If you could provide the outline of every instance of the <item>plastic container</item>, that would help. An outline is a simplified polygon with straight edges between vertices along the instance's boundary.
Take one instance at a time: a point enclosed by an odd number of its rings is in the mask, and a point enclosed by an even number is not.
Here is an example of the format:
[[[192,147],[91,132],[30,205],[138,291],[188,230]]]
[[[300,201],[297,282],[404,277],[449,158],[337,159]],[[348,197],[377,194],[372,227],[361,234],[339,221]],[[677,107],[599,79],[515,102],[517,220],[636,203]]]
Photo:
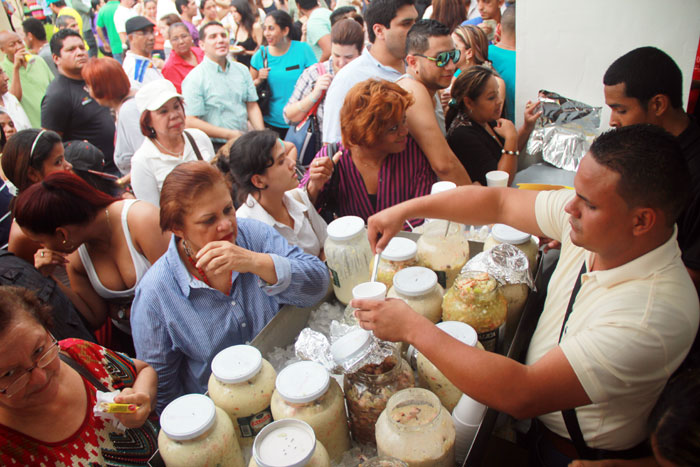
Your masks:
[[[364,222],[361,218],[354,216],[346,216],[337,219],[330,223],[327,230],[328,235],[324,245],[327,265],[331,274],[331,279],[336,297],[341,303],[347,305],[352,298],[352,289],[357,285],[363,282],[368,282],[370,278],[369,266],[373,256],[370,247]]]
[[[276,421],[290,418],[301,420],[309,424],[313,428],[316,437],[326,449],[331,459],[339,459],[345,451],[350,450],[350,439],[343,394],[339,385],[322,365],[309,361],[303,361],[292,364],[280,371],[276,381],[276,389],[272,397],[271,407],[273,416]]]
[[[264,428],[256,438],[253,449],[253,455],[248,467],[330,467],[330,459],[322,443],[317,441],[312,428],[302,420],[286,419],[274,422]]]
[[[455,429],[450,415],[435,395],[426,389],[414,388],[400,391],[391,397],[376,424],[376,438],[379,455],[391,456],[402,460],[412,467],[453,467],[455,463],[454,447],[455,439]]]
[[[424,231],[417,243],[418,250],[417,255],[418,264],[434,271],[438,277],[438,283],[444,288],[449,288],[469,258],[469,244],[460,224],[453,223],[447,224],[443,222],[432,222],[425,225]]]
[[[535,272],[537,257],[539,250],[539,242],[537,238],[531,235],[504,224],[495,224],[492,228],[491,233],[484,243],[484,247],[483,251],[487,251],[499,244],[506,243],[513,245],[522,251],[527,256],[530,271],[533,275]]]
[[[477,333],[479,340],[487,351],[496,351],[500,330],[504,325],[507,314],[507,302],[500,290],[498,282],[487,273],[470,271],[462,274],[456,279],[454,284],[444,296],[442,308],[443,312],[442,317],[444,321],[461,321],[473,327]]]
[[[275,385],[276,372],[268,361],[262,358],[260,351],[254,347],[246,345],[238,345],[224,349],[215,356],[211,364],[212,374],[209,379],[208,386],[209,396],[215,404],[226,412],[231,419],[240,445],[244,450],[252,446],[255,437],[265,426],[273,421],[270,404]]]
[[[393,237],[382,252],[380,258],[377,275],[377,281],[384,283],[388,290],[393,284],[393,278],[396,273],[406,268],[416,265],[417,246],[415,242],[407,238],[399,237]],[[374,259],[372,259],[370,267],[370,273],[374,265]]]
[[[400,271],[393,277],[393,286],[387,294],[387,298],[399,298],[405,301],[413,310],[429,319],[435,324],[440,320],[442,312],[442,301],[444,290],[438,283],[437,276],[435,272],[427,268],[415,266],[407,268]]]
[[[215,406],[214,402],[206,396],[199,394],[187,394],[170,402],[163,411],[160,418],[161,430],[158,437],[158,447],[163,460],[168,467],[211,467],[223,465],[234,467],[244,467],[244,461],[231,420],[223,410]]]
[[[416,352],[416,361],[419,383],[420,386],[431,391],[439,398],[442,405],[451,413],[462,396],[462,392],[439,371],[435,365],[431,362],[420,352]],[[438,324],[437,326],[448,334],[469,346],[476,346],[478,339],[476,331],[470,326],[462,322],[450,321],[445,321]]]
[[[455,455],[457,463],[461,465],[464,461],[474,440],[487,407],[466,395],[462,395],[457,405],[452,412],[452,420],[456,431],[455,450]]]
[[[386,297],[387,287],[383,282],[364,282],[354,287],[352,291],[352,295],[354,299],[382,300]],[[355,308],[348,304],[344,311],[344,322],[349,325],[359,325],[354,315]]]

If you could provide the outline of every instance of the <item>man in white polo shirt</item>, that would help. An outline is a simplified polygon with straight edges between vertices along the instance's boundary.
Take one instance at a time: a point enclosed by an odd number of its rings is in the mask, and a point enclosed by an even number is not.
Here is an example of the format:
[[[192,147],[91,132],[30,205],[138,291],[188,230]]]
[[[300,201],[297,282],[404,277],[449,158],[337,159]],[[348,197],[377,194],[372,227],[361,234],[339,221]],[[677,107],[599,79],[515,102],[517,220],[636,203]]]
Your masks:
[[[444,375],[475,400],[519,418],[539,417],[540,435],[532,448],[544,465],[566,465],[573,458],[610,458],[643,454],[647,419],[667,380],[684,359],[697,332],[700,310],[695,288],[683,264],[676,239],[676,221],[690,193],[690,179],[680,148],[671,135],[653,125],[634,125],[601,134],[582,161],[575,179],[575,191],[567,190],[538,192],[503,188],[461,187],[448,193],[409,200],[369,218],[369,237],[379,250],[400,230],[406,217],[443,218],[462,223],[481,225],[499,222],[536,235],[549,237],[562,242],[561,257],[548,287],[546,302],[530,344],[525,364],[459,343],[399,301],[353,301],[361,326],[383,339],[410,343],[440,369]]]

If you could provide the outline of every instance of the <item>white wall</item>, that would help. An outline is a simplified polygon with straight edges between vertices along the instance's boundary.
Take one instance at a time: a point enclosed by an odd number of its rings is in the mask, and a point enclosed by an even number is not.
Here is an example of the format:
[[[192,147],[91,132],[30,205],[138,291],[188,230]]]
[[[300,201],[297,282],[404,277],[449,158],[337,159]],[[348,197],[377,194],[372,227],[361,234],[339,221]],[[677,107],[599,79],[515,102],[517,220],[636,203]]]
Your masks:
[[[595,106],[602,106],[601,129],[607,129],[610,113],[604,102],[602,78],[606,69],[616,58],[633,49],[642,46],[655,46],[669,54],[683,71],[684,104],[687,100],[700,32],[700,0],[521,0],[516,2],[516,35],[517,57],[516,82],[516,118],[519,125],[522,121],[524,106],[528,99],[535,100],[539,89],[546,89]]]

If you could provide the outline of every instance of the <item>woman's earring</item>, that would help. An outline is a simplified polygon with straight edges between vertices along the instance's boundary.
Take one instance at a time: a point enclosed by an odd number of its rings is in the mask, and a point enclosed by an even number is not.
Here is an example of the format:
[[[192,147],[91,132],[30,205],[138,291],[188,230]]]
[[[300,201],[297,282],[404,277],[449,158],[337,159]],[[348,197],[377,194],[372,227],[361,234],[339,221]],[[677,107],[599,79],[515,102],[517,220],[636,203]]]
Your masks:
[[[150,135],[152,137],[156,137],[156,133],[154,129],[155,128],[149,127]]]

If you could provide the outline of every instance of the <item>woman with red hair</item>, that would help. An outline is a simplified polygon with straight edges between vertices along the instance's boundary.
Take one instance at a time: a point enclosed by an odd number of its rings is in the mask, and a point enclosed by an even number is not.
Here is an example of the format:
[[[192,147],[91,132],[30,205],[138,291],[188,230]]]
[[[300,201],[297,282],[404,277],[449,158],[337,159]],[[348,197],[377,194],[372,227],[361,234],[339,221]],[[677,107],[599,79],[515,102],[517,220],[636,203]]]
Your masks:
[[[307,187],[309,197],[316,207],[322,210],[321,214],[328,220],[335,216],[356,215],[365,220],[374,213],[403,201],[430,193],[431,185],[438,180],[429,163],[414,140],[408,137],[408,128],[405,115],[408,107],[413,104],[413,99],[409,93],[394,83],[382,80],[370,79],[353,86],[347,94],[340,113],[342,144],[330,160],[327,145],[316,155],[301,183]],[[338,171],[335,179],[329,183],[334,170]]]

